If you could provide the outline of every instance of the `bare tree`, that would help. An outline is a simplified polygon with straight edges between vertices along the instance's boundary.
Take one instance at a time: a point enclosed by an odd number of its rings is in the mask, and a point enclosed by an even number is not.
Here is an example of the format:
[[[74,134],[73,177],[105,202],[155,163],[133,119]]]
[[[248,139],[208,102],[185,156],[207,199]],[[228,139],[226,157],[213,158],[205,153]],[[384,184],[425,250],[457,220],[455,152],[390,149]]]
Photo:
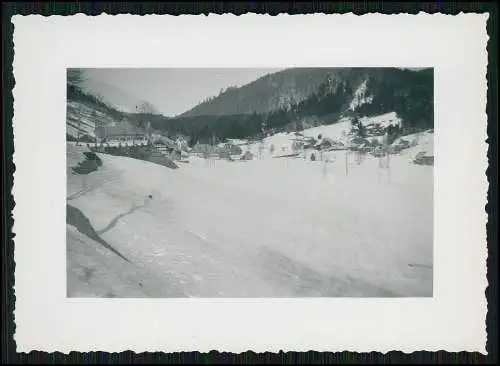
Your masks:
[[[263,142],[261,142],[258,147],[258,156],[259,154],[258,158],[261,159],[262,157],[263,152],[264,148],[264,146]]]
[[[79,86],[87,79],[84,77],[84,73],[82,69],[78,69],[68,68],[67,71],[67,83],[71,85],[78,86]]]

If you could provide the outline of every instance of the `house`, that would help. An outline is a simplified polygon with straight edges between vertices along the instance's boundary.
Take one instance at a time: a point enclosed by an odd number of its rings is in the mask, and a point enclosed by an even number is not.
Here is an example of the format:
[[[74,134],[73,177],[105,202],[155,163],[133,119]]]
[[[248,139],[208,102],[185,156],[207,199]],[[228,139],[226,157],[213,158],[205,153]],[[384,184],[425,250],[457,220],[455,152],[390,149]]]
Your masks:
[[[422,165],[434,165],[434,157],[432,152],[424,151],[420,151],[413,160],[414,165],[415,164]]]
[[[240,160],[252,160],[254,156],[250,151],[246,151],[241,157]]]
[[[223,143],[220,145],[219,145],[217,149],[219,153],[226,153],[226,152],[230,155],[238,155],[242,153],[242,151],[241,147],[232,143],[228,142],[229,143]]]
[[[172,139],[179,149],[184,151],[188,151],[189,147],[188,143],[189,141],[189,137],[182,135],[178,134]]]
[[[131,123],[126,120],[122,120],[121,122],[113,125],[100,125],[95,127],[95,134],[97,141],[101,143],[122,144],[138,144],[136,145],[144,144],[148,141],[146,132],[139,128],[135,126]]]
[[[160,151],[164,156],[169,156],[173,159],[181,159],[182,151],[177,145],[174,141],[164,136],[158,135],[153,138],[151,142],[155,150]]]
[[[410,142],[402,138],[398,138],[393,144],[392,147],[393,152],[398,153],[405,149],[407,149],[411,147],[411,146]]]
[[[175,141],[169,138],[164,136],[159,136],[161,137],[156,138],[154,143],[164,145],[168,147],[170,149],[180,151],[180,150]]]
[[[352,138],[351,138],[349,142],[350,147],[353,151],[354,150],[364,147],[362,146],[367,146],[371,143],[370,142],[368,139],[356,136]]]
[[[232,160],[233,160],[229,151],[225,150],[220,150],[219,152],[218,150],[218,155],[219,159]]]
[[[193,153],[194,153],[200,156],[205,156],[216,152],[216,147],[208,144],[203,144],[197,143],[192,149]]]

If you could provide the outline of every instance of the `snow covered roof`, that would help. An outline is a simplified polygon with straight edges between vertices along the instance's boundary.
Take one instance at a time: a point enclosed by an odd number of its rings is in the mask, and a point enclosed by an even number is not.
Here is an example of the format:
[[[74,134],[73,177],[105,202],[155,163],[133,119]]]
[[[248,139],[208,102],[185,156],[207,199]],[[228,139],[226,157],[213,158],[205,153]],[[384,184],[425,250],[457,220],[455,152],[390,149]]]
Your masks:
[[[96,136],[103,138],[114,138],[134,136],[139,136],[141,137],[146,136],[145,132],[139,128],[126,121],[122,121],[120,124],[114,125],[98,126],[95,128],[95,132]]]
[[[228,139],[228,143],[229,142],[235,145],[244,145],[248,143],[248,141],[247,140],[235,139]]]
[[[387,127],[390,125],[397,126],[401,126],[402,122],[401,117],[400,119],[396,112],[391,112],[389,113],[388,113],[376,116],[368,117],[363,117],[359,118],[359,121],[364,125],[362,126],[367,126],[377,124],[381,125],[383,127]]]

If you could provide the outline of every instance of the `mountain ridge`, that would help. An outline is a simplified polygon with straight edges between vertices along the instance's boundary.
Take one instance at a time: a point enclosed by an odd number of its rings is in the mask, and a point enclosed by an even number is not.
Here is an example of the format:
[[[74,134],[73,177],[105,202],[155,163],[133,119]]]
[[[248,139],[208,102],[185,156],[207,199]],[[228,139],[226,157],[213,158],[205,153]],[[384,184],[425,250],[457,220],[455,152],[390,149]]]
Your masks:
[[[402,121],[403,127],[420,129],[433,128],[434,122],[433,103],[433,68],[416,71],[394,68],[345,68],[323,69],[303,69],[291,72],[305,75],[309,80],[307,73],[311,70],[318,76],[316,83],[307,96],[299,102],[278,104],[275,109],[260,113],[248,110],[235,113],[234,107],[218,109],[213,109],[210,114],[201,114],[195,113],[172,118],[157,118],[150,115],[153,128],[170,133],[180,133],[191,137],[191,140],[209,141],[214,135],[220,138],[240,138],[263,135],[264,131],[279,131],[285,129],[300,129],[323,124],[331,124],[346,116],[372,116],[395,112]],[[260,83],[279,80],[275,77],[269,78],[264,77],[238,89],[250,87]],[[150,118],[143,115],[142,118]]]
[[[343,117],[353,118],[395,112],[405,128],[433,128],[434,123],[433,94],[433,83],[434,77],[432,68],[415,71],[398,68],[293,68],[266,75],[243,86],[230,88],[220,95],[197,106],[198,110],[191,109],[191,116],[187,112],[177,117],[167,117],[161,114],[153,114],[146,103],[144,109],[136,109],[133,113],[112,111],[113,118],[118,120],[125,118],[137,126],[142,127],[150,123],[153,129],[168,134],[181,134],[193,141],[208,141],[215,136],[219,139],[256,137],[285,130],[299,130],[315,126],[335,123]],[[241,90],[249,96],[257,95],[257,99],[238,97]],[[233,98],[241,99],[239,108]],[[77,92],[73,97],[82,98]],[[74,108],[69,105],[69,113]],[[261,106],[255,110],[251,108]]]
[[[191,117],[203,115],[220,115],[262,113],[266,113],[283,106],[287,104],[299,102],[313,93],[316,89],[325,79],[324,71],[320,68],[288,68],[277,72],[265,75],[251,82],[239,87],[230,87],[218,95],[210,98],[187,111],[178,115],[177,117]]]
[[[398,72],[403,73],[417,73],[426,69],[378,68],[357,67],[353,68],[335,68],[322,67],[318,68],[289,68],[265,75],[251,82],[239,87],[229,87],[218,95],[209,98],[183,113],[179,114],[175,118],[193,117],[205,115],[215,115],[264,114],[281,109],[289,109],[309,98],[321,87],[323,93],[332,92],[339,84],[343,83],[343,88],[357,89],[362,83],[371,77],[377,79],[380,73]]]

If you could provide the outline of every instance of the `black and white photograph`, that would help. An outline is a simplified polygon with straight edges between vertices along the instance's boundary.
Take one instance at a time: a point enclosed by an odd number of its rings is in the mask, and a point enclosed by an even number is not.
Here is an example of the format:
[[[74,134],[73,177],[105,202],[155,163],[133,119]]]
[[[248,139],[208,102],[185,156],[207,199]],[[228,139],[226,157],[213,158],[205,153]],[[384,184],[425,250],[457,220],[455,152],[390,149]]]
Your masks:
[[[96,16],[13,16],[13,155],[12,219],[15,309],[15,341],[18,352],[212,352],[379,352],[485,352],[487,339],[488,283],[488,152],[488,14],[277,14],[136,15],[107,13]]]
[[[67,69],[67,297],[433,297],[433,145],[434,111],[433,68],[322,68],[235,68],[97,68]]]

